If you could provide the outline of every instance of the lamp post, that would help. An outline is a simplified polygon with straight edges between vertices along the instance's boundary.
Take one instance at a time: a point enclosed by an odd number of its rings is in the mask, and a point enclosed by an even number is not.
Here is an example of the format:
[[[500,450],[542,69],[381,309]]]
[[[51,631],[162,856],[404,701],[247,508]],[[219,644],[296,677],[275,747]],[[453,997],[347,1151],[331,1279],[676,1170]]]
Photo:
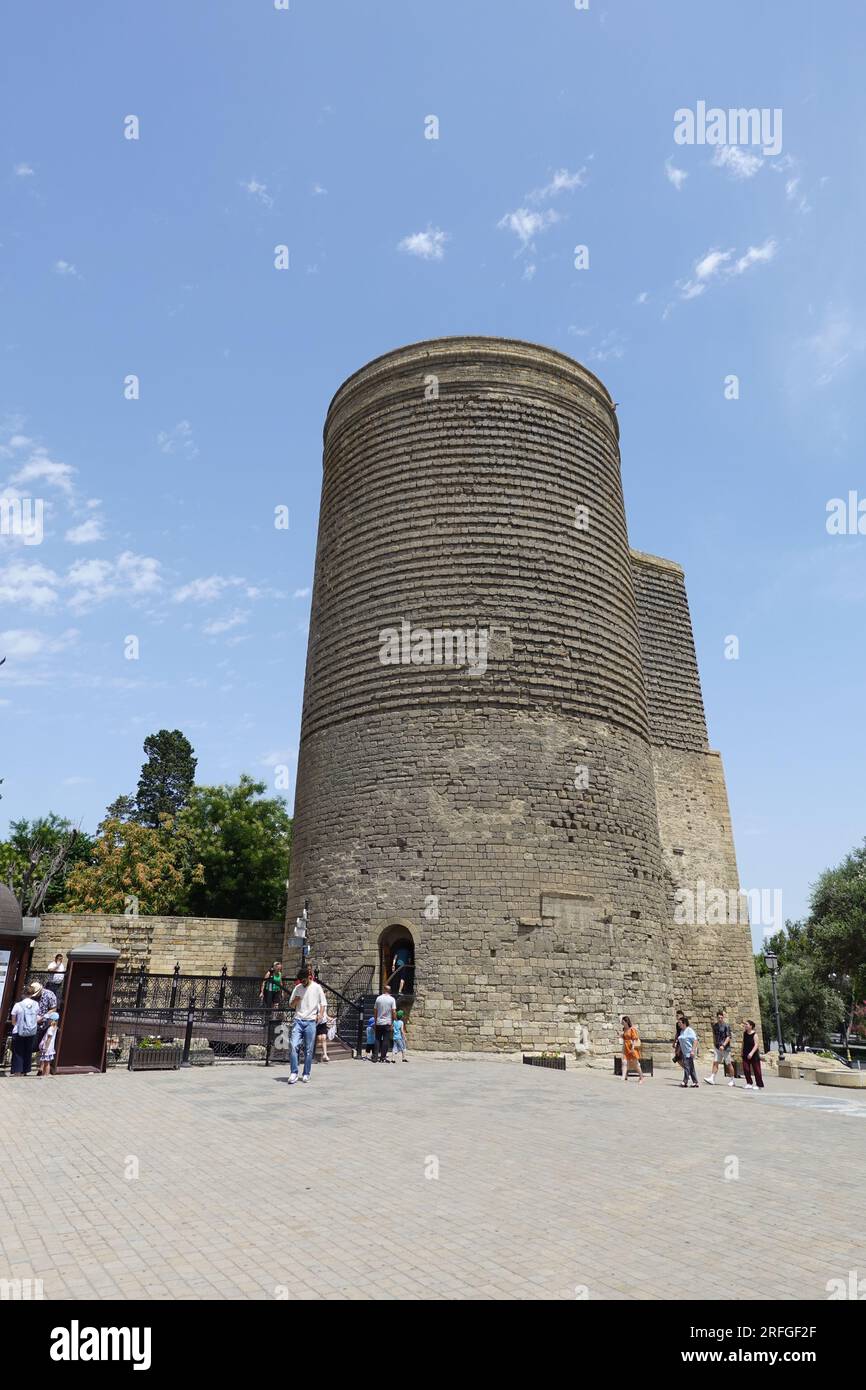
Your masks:
[[[777,954],[769,950],[764,952],[764,958],[771,978],[776,1026],[780,1055],[784,1055],[785,1049],[780,1020],[776,981],[779,966]]]

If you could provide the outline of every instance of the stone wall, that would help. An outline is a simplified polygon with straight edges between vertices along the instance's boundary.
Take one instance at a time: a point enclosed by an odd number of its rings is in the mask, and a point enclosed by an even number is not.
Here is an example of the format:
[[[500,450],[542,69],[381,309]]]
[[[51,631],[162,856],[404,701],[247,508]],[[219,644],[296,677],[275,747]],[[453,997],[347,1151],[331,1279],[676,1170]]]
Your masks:
[[[724,775],[720,755],[709,747],[683,569],[670,561],[632,551],[640,631],[645,665],[661,845],[671,888],[671,956],[674,999],[693,1021],[706,1049],[712,1042],[711,1028],[718,1008],[726,1008],[733,1031],[739,1036],[742,1017],[759,1018],[751,935],[745,901],[737,896],[740,886]],[[678,922],[677,889],[693,894],[695,920]],[[721,891],[728,902],[723,916],[716,910],[711,894]]]
[[[66,954],[71,947],[98,941],[120,949],[119,969],[138,970],[143,963],[148,971],[156,974],[171,973],[179,960],[182,974],[218,975],[226,962],[230,975],[247,976],[263,974],[268,965],[279,956],[282,949],[283,924],[271,922],[185,917],[158,917],[86,914],[49,914],[44,917],[42,929],[35,942],[34,965],[37,970],[45,968],[58,950]],[[298,957],[296,946],[290,959]]]

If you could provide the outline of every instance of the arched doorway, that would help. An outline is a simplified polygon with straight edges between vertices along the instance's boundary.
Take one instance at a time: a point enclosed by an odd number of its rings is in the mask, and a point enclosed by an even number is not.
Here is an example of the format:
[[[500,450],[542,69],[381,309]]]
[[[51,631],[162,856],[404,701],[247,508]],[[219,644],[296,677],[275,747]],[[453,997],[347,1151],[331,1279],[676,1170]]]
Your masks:
[[[379,990],[387,983],[395,997],[411,1001],[415,992],[415,942],[411,931],[405,924],[399,923],[387,927],[381,934],[379,940]]]

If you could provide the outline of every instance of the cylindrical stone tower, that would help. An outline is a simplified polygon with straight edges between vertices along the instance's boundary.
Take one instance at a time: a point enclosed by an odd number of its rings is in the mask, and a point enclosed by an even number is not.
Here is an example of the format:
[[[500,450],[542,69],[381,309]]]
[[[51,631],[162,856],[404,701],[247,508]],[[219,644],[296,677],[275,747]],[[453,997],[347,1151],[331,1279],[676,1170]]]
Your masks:
[[[570,1046],[584,1025],[595,1052],[613,1048],[620,1013],[630,1013],[648,1038],[671,1035],[670,922],[658,825],[645,685],[620,475],[616,413],[607,391],[593,374],[560,352],[515,341],[468,337],[418,343],[376,359],[347,380],[331,402],[324,433],[324,472],[297,785],[288,921],[310,900],[312,959],[336,988],[360,965],[381,967],[397,937],[413,942],[416,966],[410,1030],[413,1046],[465,1049]]]

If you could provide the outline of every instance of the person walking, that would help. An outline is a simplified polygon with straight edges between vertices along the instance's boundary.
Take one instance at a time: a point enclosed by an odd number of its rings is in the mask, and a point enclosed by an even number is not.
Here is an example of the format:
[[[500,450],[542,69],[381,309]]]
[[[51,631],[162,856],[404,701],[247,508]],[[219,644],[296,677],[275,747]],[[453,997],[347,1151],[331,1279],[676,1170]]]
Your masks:
[[[316,1029],[316,1042],[318,1053],[318,1060],[329,1064],[328,1046],[329,1036],[333,1038],[336,1033],[335,1026],[332,1033],[333,1022],[328,1015],[327,996],[325,996],[325,1011],[321,1022],[317,1022]]]
[[[743,1019],[743,1051],[742,1056],[743,1070],[746,1083],[745,1089],[755,1091],[764,1089],[759,1044],[755,1021],[748,1019]]]
[[[695,1058],[699,1049],[698,1039],[694,1029],[690,1025],[689,1017],[683,1016],[683,1028],[678,1037],[683,1069],[683,1080],[681,1084],[682,1088],[688,1088],[690,1081],[692,1088],[699,1089],[699,1084],[695,1069]]]
[[[678,1010],[676,1015],[674,1048],[672,1056],[672,1061],[676,1064],[682,1064],[682,1056],[679,1042],[679,1038],[683,1028],[683,1020],[685,1016],[681,1010]]]
[[[373,1061],[389,1062],[388,1054],[391,1048],[393,1037],[392,1029],[396,1014],[396,1002],[387,983],[383,987],[382,993],[376,998],[374,1006],[375,1029],[378,1058],[374,1051]]]
[[[705,1078],[706,1084],[715,1085],[718,1068],[721,1064],[728,1079],[729,1088],[734,1086],[734,1069],[732,1057],[732,1035],[724,1009],[719,1009],[713,1027],[714,1049],[714,1059],[712,1065],[711,1075]]]
[[[403,1062],[408,1062],[408,1057],[406,1056],[407,1044],[407,1038],[403,1010],[398,1010],[396,1019],[393,1025],[393,1047],[394,1053],[401,1056]],[[396,1056],[392,1060],[396,1062]]]
[[[326,1008],[326,999],[321,985],[313,979],[309,967],[305,966],[301,972],[299,981],[291,993],[289,1003],[295,1010],[290,1039],[290,1073],[289,1084],[293,1086],[298,1080],[298,1049],[302,1040],[305,1052],[303,1082],[309,1082],[316,1044],[316,1026],[322,1021]]]
[[[622,1030],[621,1036],[623,1045],[622,1070],[623,1081],[627,1081],[630,1069],[636,1068],[639,1079],[639,1084],[643,1084],[644,1079],[640,1061],[641,1045],[638,1029],[633,1025],[629,1016],[622,1016],[621,1022]]]
[[[42,987],[32,984],[27,987],[24,997],[13,1005],[11,1012],[13,1024],[11,1042],[12,1053],[11,1068],[11,1076],[27,1076],[31,1070],[33,1052],[37,1042],[39,1016],[35,990]]]

